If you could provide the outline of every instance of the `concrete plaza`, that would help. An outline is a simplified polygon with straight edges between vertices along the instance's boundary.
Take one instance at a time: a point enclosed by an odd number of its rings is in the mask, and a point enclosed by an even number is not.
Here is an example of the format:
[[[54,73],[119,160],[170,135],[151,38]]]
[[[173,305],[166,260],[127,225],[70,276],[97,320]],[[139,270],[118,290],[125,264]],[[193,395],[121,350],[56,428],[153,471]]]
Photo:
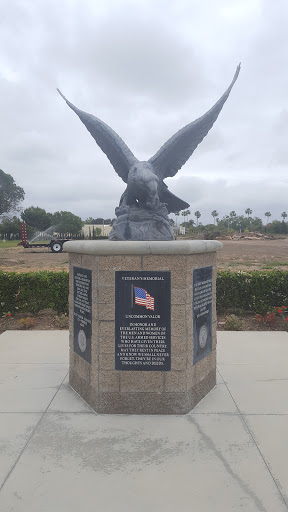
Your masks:
[[[122,512],[187,511],[208,512],[255,511],[279,512],[288,510],[288,335],[284,332],[218,332],[217,385],[188,416],[176,416],[97,415],[68,385],[68,331],[6,331],[0,338],[0,512],[77,512],[81,511]]]

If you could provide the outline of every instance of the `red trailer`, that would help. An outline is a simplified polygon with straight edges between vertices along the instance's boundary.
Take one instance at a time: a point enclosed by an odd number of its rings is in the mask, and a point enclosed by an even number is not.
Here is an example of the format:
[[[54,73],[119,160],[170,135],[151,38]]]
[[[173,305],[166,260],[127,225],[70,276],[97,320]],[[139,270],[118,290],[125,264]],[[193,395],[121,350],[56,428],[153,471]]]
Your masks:
[[[64,242],[71,240],[72,239],[63,239],[57,238],[51,239],[51,241],[47,243],[40,243],[42,242],[35,243],[31,243],[27,241],[27,235],[26,224],[25,222],[21,222],[21,242],[17,245],[21,245],[25,248],[41,248],[45,247],[50,248],[52,252],[57,253],[63,252],[62,251]]]

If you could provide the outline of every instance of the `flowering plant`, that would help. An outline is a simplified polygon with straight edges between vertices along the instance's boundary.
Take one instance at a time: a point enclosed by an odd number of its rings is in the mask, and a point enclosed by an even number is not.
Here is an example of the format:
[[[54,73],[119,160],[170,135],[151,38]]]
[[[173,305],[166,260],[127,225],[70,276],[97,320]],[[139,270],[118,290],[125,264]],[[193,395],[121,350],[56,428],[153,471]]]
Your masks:
[[[259,323],[264,323],[268,326],[272,328],[275,327],[275,326],[277,322],[277,317],[275,313],[273,312],[269,312],[264,315],[258,314],[255,317],[256,321]]]
[[[286,306],[283,306],[279,307],[275,307],[273,311],[275,315],[280,315],[284,322],[285,330],[288,330],[288,311]]]

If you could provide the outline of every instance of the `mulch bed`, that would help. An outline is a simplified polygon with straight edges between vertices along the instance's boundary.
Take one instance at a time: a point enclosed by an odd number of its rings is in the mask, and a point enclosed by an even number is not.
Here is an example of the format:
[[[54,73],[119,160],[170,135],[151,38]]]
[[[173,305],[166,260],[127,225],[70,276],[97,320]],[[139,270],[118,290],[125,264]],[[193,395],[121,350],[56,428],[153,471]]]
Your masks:
[[[217,320],[217,330],[221,331],[226,330],[231,330],[254,331],[287,331],[288,326],[285,323],[281,317],[277,317],[275,322],[270,323],[264,320],[264,318],[261,322],[260,315],[250,314],[240,315],[236,315],[239,321],[239,329],[231,329],[227,328],[229,324],[229,317],[231,317],[231,314],[224,315],[218,315]]]
[[[54,311],[49,309],[44,310],[36,314],[22,313],[14,313],[8,318],[0,318],[0,334],[7,330],[54,330],[69,329],[68,315],[58,314]]]
[[[36,330],[56,330],[67,329],[69,328],[68,315],[58,314],[55,311],[47,309],[35,314],[14,313],[10,318],[0,318],[0,334],[7,330],[21,330],[25,329]],[[237,315],[236,323],[238,328],[236,329],[227,328],[231,314],[224,315],[219,315],[217,321],[217,330],[221,331],[226,330],[259,331],[286,331],[288,327],[284,322],[282,318],[278,317],[276,323],[270,324],[264,321],[259,321],[259,317],[253,314]]]

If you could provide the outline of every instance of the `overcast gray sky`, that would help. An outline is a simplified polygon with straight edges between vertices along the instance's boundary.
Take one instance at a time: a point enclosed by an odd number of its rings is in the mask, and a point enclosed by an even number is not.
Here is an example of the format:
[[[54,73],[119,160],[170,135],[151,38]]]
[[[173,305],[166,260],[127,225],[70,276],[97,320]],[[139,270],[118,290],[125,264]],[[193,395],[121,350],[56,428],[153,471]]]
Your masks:
[[[281,212],[288,211],[287,167],[288,163],[288,0],[164,0],[9,0],[0,0],[0,168],[13,176],[26,193],[24,206],[40,206],[48,211],[67,210],[82,217],[112,217],[125,185],[79,119],[68,107],[56,91],[56,86],[79,108],[99,117],[116,131],[140,160],[149,159],[168,138],[185,125],[205,113],[219,98],[230,83],[238,63],[242,62],[241,73],[214,127],[176,177],[166,180],[170,190],[191,205],[191,213],[200,209],[202,222],[212,222],[211,211],[216,209],[221,217],[233,210],[242,215],[247,207],[264,220],[264,214],[268,209],[272,215],[270,219],[280,219]]]

